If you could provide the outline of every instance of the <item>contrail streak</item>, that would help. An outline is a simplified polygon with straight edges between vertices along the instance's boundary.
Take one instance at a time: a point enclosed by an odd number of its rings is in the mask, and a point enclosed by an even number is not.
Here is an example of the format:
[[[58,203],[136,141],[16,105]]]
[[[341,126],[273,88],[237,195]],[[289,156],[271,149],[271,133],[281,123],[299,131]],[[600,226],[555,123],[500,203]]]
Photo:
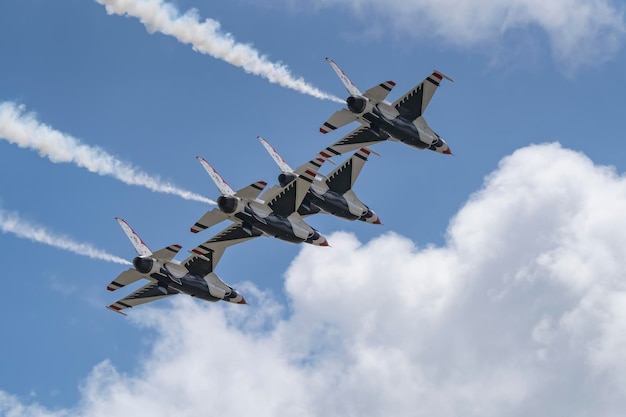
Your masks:
[[[42,157],[46,157],[54,163],[64,162],[71,163],[95,173],[111,176],[127,184],[143,186],[153,191],[176,195],[185,199],[215,204],[214,201],[200,195],[179,188],[156,177],[151,176],[126,163],[119,160],[102,149],[83,144],[77,139],[62,133],[44,124],[40,123],[32,113],[25,113],[25,107],[11,102],[0,102],[0,138],[24,148],[36,150]]]
[[[41,243],[91,258],[121,264],[130,265],[131,263],[126,260],[103,251],[94,247],[90,244],[77,242],[65,236],[55,234],[38,225],[30,223],[20,218],[16,213],[6,212],[0,209],[0,230],[5,233],[11,233],[18,237]]]
[[[225,61],[243,69],[247,72],[263,77],[271,82],[320,99],[331,100],[340,103],[345,102],[334,95],[323,92],[307,83],[301,78],[294,78],[287,67],[281,63],[271,62],[248,44],[237,43],[231,34],[220,33],[220,23],[212,19],[206,19],[201,23],[197,12],[194,8],[181,15],[179,11],[173,5],[162,0],[95,0],[105,6],[108,14],[128,15],[138,18],[150,33],[158,31],[164,34],[173,36],[182,43],[189,44],[197,51]]]

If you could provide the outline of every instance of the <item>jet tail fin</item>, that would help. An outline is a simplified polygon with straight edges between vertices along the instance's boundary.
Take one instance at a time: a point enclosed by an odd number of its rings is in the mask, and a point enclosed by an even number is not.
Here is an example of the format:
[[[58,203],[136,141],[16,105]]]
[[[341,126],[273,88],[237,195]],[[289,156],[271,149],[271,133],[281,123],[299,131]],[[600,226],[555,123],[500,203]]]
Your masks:
[[[148,256],[152,255],[152,252],[137,234],[130,226],[127,222],[120,218],[116,216],[116,220],[120,225],[127,236],[131,242],[136,251],[139,256]]]
[[[278,166],[281,171],[287,173],[294,173],[293,169],[289,165],[275,149],[275,148],[270,145],[263,137],[259,136],[257,137],[262,144]]]
[[[326,60],[328,62],[339,77],[346,88],[350,95],[357,96],[361,96],[362,94],[356,86],[333,60],[327,57]]]
[[[196,157],[206,171],[209,175],[217,187],[221,194],[226,195],[234,195],[235,193],[233,190],[226,182],[208,162],[204,159],[198,156]]]

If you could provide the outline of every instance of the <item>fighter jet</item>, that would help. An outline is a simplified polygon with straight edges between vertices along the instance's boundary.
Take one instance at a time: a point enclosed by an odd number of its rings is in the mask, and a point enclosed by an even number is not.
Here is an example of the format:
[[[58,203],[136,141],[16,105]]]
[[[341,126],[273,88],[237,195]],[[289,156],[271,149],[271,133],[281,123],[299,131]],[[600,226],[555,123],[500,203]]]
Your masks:
[[[214,182],[222,195],[217,199],[218,207],[207,212],[191,228],[192,233],[196,233],[227,219],[236,223],[232,232],[238,234],[243,234],[251,238],[263,235],[275,237],[293,243],[299,243],[304,242],[319,246],[329,246],[326,238],[316,230],[305,222],[297,212],[324,160],[320,157],[310,161],[306,164],[301,174],[293,181],[284,187],[276,186],[267,191],[261,198],[257,198],[266,185],[264,181],[259,181],[235,192],[208,162],[201,157],[197,158]]]
[[[336,112],[320,128],[320,132],[325,134],[356,120],[363,125],[327,148],[328,152],[336,155],[387,140],[396,140],[419,149],[428,149],[444,154],[451,154],[451,150],[445,141],[429,127],[423,115],[433,95],[443,79],[454,81],[436,69],[424,80],[393,103],[384,100],[396,84],[392,81],[387,81],[371,88],[362,93],[331,58],[326,58],[345,86],[350,95],[346,100],[347,107]]]
[[[122,310],[180,293],[187,294],[204,300],[213,302],[221,300],[238,304],[246,304],[244,297],[236,290],[222,281],[213,271],[227,247],[248,240],[249,236],[232,237],[231,239],[220,239],[228,229],[205,242],[191,251],[192,255],[181,263],[173,259],[181,249],[181,245],[171,245],[165,248],[152,252],[132,228],[121,217],[116,219],[136,250],[137,256],[132,260],[133,267],[123,272],[106,287],[111,292],[144,278],[151,281],[129,295],[106,307],[121,314],[126,315]]]
[[[299,215],[306,216],[318,213],[328,213],[347,220],[360,220],[368,223],[377,224],[381,223],[375,212],[357,198],[352,188],[366,161],[371,151],[366,148],[362,148],[349,159],[322,179],[316,177],[298,210]],[[279,183],[283,188],[293,181],[306,170],[307,164],[302,165],[294,170],[263,137],[257,137],[282,171],[278,178]]]

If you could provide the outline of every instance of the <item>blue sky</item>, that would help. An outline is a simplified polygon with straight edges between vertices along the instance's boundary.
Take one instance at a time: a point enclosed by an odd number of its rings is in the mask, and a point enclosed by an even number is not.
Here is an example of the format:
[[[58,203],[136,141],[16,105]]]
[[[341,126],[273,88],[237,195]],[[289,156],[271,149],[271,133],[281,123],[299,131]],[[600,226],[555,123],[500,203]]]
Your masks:
[[[310,223],[329,237],[332,248],[307,248],[263,237],[228,250],[216,270],[222,279],[243,291],[250,306],[211,305],[191,300],[166,301],[131,310],[126,318],[103,308],[125,294],[106,292],[106,285],[125,267],[25,239],[9,231],[0,234],[4,263],[3,342],[0,346],[0,411],[37,415],[93,415],[104,403],[125,405],[116,394],[114,376],[136,390],[137,404],[150,395],[138,388],[143,382],[156,390],[163,381],[150,372],[168,362],[186,367],[178,355],[193,358],[201,352],[222,360],[214,369],[236,374],[237,363],[267,356],[277,375],[267,377],[267,396],[291,386],[295,392],[288,405],[304,415],[328,414],[320,402],[323,384],[364,407],[363,398],[374,398],[401,414],[416,406],[409,400],[393,401],[404,378],[420,387],[406,394],[434,415],[513,415],[552,411],[552,415],[571,411],[571,393],[607,386],[606,399],[586,402],[580,415],[617,415],[626,398],[610,369],[623,362],[626,343],[618,330],[626,328],[626,312],[619,307],[624,288],[624,171],[623,104],[626,100],[624,5],[611,1],[560,0],[548,6],[531,3],[407,0],[386,8],[370,0],[343,0],[300,3],[278,0],[262,5],[251,1],[207,2],[180,0],[173,4],[182,13],[195,7],[199,20],[214,19],[225,33],[324,92],[345,98],[345,89],[323,57],[332,57],[362,91],[385,80],[396,81],[392,102],[437,68],[456,80],[441,84],[425,115],[431,127],[449,142],[454,157],[412,149],[398,143],[377,144],[355,187],[356,194],[382,217],[383,226],[347,222],[328,216],[311,217]],[[279,171],[255,138],[261,134],[295,167],[350,131],[350,126],[322,136],[317,128],[342,105],[296,92],[196,50],[159,30],[151,34],[137,18],[111,14],[97,1],[8,0],[0,4],[0,103],[23,107],[38,122],[111,155],[141,171],[211,199],[219,194],[194,156],[207,158],[234,189],[261,179],[273,184]],[[55,161],[2,139],[0,143],[0,213],[129,260],[134,250],[115,222],[116,215],[127,220],[153,250],[178,242],[187,251],[222,229],[218,226],[195,236],[188,229],[210,206],[89,172],[73,163]],[[274,415],[272,405],[241,387],[265,380],[227,378],[210,367],[198,379],[221,388],[224,399],[237,398],[262,415]],[[333,362],[357,352],[368,352],[398,372],[387,386],[378,366],[346,369],[347,382],[333,373]],[[461,394],[472,382],[508,387],[479,403]],[[428,305],[438,299],[421,328],[397,306]],[[491,352],[504,373],[484,376],[489,365],[475,352]],[[538,355],[529,372],[516,360],[527,348]],[[564,368],[578,383],[552,383]],[[369,316],[377,330],[372,334],[347,331],[365,326]],[[361,410],[349,401],[335,412],[344,416]],[[416,339],[410,343],[388,329],[411,330]],[[495,303],[513,292],[519,295],[491,310],[483,296]],[[422,386],[399,369],[425,377]],[[305,370],[320,386],[303,384]],[[464,350],[475,354],[468,363],[458,359]],[[420,401],[432,388],[443,396]],[[462,375],[468,377],[436,379],[433,375]],[[543,388],[553,396],[531,395]],[[124,5],[141,1],[104,1]],[[381,337],[398,344],[380,345]],[[462,261],[448,258],[453,249]],[[409,362],[392,362],[399,354]],[[393,318],[389,328],[377,326]],[[454,309],[444,300],[456,300]]]

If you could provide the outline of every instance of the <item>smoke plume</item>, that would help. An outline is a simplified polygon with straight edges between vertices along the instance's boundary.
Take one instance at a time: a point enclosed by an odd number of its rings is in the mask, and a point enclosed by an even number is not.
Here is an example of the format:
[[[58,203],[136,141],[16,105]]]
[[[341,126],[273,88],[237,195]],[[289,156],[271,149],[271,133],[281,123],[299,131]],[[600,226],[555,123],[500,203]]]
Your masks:
[[[90,244],[77,242],[66,236],[55,234],[41,226],[26,221],[20,218],[17,213],[3,211],[0,207],[0,230],[5,233],[10,233],[18,237],[41,243],[81,255],[94,259],[98,259],[119,264],[130,265],[130,262],[101,250],[94,247]]]
[[[243,69],[247,72],[265,78],[272,83],[321,99],[344,103],[344,100],[319,90],[306,82],[301,78],[294,78],[289,69],[283,64],[270,61],[251,46],[237,42],[231,34],[220,32],[220,23],[212,19],[205,19],[202,23],[196,10],[192,9],[181,15],[173,5],[162,0],[95,0],[105,6],[108,14],[128,15],[138,18],[150,33],[158,32],[175,37],[180,42],[191,45],[195,51],[220,59]]]
[[[214,201],[197,194],[179,188],[158,178],[141,171],[131,165],[119,160],[99,147],[94,147],[81,143],[78,139],[55,130],[48,126],[39,122],[33,113],[25,113],[25,107],[11,102],[0,102],[0,138],[24,148],[36,150],[42,157],[46,157],[54,163],[71,163],[95,173],[111,176],[129,185],[136,185],[145,187],[153,191],[176,195],[184,199],[198,201],[215,205]]]

